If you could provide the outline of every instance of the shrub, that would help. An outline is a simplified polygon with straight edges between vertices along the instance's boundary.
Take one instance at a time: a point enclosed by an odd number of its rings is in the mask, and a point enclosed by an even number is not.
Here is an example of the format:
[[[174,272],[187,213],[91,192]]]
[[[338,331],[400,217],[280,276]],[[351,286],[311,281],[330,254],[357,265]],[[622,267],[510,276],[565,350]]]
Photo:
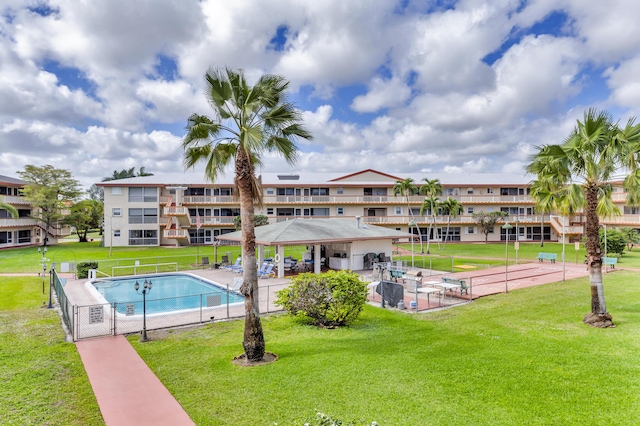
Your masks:
[[[78,278],[88,278],[88,271],[91,269],[97,269],[98,267],[98,263],[96,262],[82,262],[78,263],[77,268]]]
[[[307,273],[300,274],[292,280],[291,286],[277,293],[276,305],[281,306],[291,314],[312,319],[314,324],[329,327],[346,325],[356,319],[366,302],[367,289],[365,283],[360,281],[358,274],[350,271],[330,271],[321,274]]]

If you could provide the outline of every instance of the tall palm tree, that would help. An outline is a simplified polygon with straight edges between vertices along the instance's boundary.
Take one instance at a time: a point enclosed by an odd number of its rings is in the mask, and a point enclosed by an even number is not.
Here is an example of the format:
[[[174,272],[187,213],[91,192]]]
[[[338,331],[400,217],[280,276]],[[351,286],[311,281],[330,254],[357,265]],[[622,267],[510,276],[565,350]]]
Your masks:
[[[435,223],[435,213],[440,205],[440,199],[434,195],[430,195],[423,200],[420,211],[420,215],[424,215],[428,210],[430,217],[428,234],[427,243],[427,254],[430,254],[430,240],[431,232],[434,227]],[[438,247],[440,247],[438,237]]]
[[[551,187],[552,183],[547,180],[537,180],[532,183],[530,192],[531,196],[536,203],[536,209],[541,215],[540,223],[541,225],[541,242],[540,247],[544,247],[544,228],[545,220],[544,222],[545,215],[558,210],[557,201],[557,191]]]
[[[582,207],[585,215],[585,244],[590,275],[591,301],[591,313],[587,314],[583,321],[589,324],[604,327],[613,325],[611,315],[607,312],[602,281],[602,252],[599,235],[599,216],[604,217],[617,213],[611,198],[611,180],[624,169],[630,171],[623,184],[628,196],[627,203],[636,204],[640,199],[640,159],[637,154],[640,149],[640,125],[634,125],[634,119],[630,119],[624,128],[613,122],[611,116],[606,112],[590,109],[584,113],[583,121],[578,120],[577,124],[571,133],[561,145],[546,145],[539,148],[539,152],[534,155],[526,171],[536,175],[538,181],[545,181],[549,188],[556,189],[555,195],[567,205],[577,208]]]
[[[423,253],[422,239],[420,229],[416,221],[410,206],[409,197],[414,194],[418,193],[418,189],[414,182],[413,178],[407,178],[405,179],[396,181],[393,187],[393,192],[394,196],[401,195],[406,199],[409,214],[410,214],[413,223],[418,232],[418,237],[419,235],[421,253]]]
[[[432,179],[424,178],[423,180],[425,183],[420,186],[419,193],[425,196],[420,212],[422,216],[427,209],[430,211],[431,218],[427,240],[427,254],[430,254],[430,242],[432,229],[435,224],[435,217],[437,213],[437,207],[440,201],[437,196],[442,195],[443,187],[439,179]],[[438,237],[437,242],[440,249],[440,241]]]
[[[448,218],[447,228],[443,249],[447,247],[446,246],[447,238],[449,238],[450,223],[452,218],[456,218],[460,214],[462,213],[463,206],[458,200],[454,198],[449,197],[440,203],[444,213],[447,214]]]
[[[185,151],[184,165],[188,169],[201,162],[206,163],[205,175],[213,182],[222,173],[227,165],[233,164],[235,169],[235,184],[240,201],[242,237],[243,281],[241,291],[245,298],[245,321],[243,347],[248,361],[256,362],[264,358],[265,345],[259,312],[258,286],[255,247],[254,206],[262,204],[262,190],[260,180],[255,174],[255,167],[260,164],[262,155],[267,152],[277,152],[290,164],[295,164],[298,150],[295,141],[300,138],[312,139],[311,135],[303,126],[301,115],[287,99],[289,83],[282,76],[264,75],[252,87],[248,84],[242,71],[218,68],[209,70],[205,75],[207,99],[214,112],[214,118],[196,114],[191,115],[188,120],[187,131],[182,144]]]
[[[0,196],[0,208],[5,210],[13,217],[11,218],[17,219],[19,216],[17,209],[13,206],[9,204],[4,202],[4,197]]]

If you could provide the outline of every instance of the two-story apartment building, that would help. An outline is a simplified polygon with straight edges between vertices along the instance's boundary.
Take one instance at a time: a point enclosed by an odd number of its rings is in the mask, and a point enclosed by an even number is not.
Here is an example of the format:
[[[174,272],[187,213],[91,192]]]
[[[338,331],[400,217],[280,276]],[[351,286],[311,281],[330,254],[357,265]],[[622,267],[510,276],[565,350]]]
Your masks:
[[[350,174],[324,173],[266,173],[261,175],[265,205],[255,210],[256,214],[266,215],[271,223],[298,217],[307,218],[360,217],[363,222],[388,227],[417,235],[419,227],[423,241],[445,239],[449,222],[449,241],[477,242],[485,240],[472,214],[483,211],[506,211],[509,215],[508,220],[514,227],[509,234],[509,240],[530,241],[557,241],[562,235],[562,218],[538,215],[529,192],[530,182],[525,176],[497,174],[471,174],[449,175],[419,174],[390,174],[370,169]],[[212,244],[213,237],[234,231],[233,220],[239,213],[239,201],[234,197],[233,174],[222,176],[214,183],[207,182],[203,174],[179,173],[132,178],[98,183],[104,189],[105,209],[105,246]],[[463,210],[461,214],[449,217],[439,210],[433,219],[429,211],[421,216],[419,211],[425,196],[415,195],[407,199],[401,195],[394,196],[393,187],[395,183],[410,177],[419,187],[424,178],[439,179],[444,189],[441,200],[451,197],[459,200]],[[568,240],[582,234],[581,217],[576,215],[569,224],[568,217],[564,230]],[[489,241],[504,241],[507,236],[499,223],[489,235]]]
[[[31,217],[33,208],[30,202],[23,197],[21,190],[25,185],[25,182],[19,179],[6,176],[0,175],[0,196],[3,202],[16,208],[19,217],[14,219],[6,210],[0,208],[0,248],[8,248],[42,244],[44,236],[48,236],[48,244],[56,244],[59,238],[70,234],[70,228],[56,224],[52,226],[49,232],[45,232],[44,225]]]

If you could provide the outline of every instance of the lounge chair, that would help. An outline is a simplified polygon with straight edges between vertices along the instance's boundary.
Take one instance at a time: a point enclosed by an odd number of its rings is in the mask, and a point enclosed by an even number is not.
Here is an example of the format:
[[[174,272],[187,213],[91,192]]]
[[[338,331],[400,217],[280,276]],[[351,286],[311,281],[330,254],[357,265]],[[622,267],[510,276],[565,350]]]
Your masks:
[[[258,276],[265,270],[267,266],[267,262],[264,262],[260,268],[257,272]],[[235,268],[233,271],[237,273],[243,273],[243,269],[241,265],[239,268]]]
[[[273,271],[274,265],[275,264],[269,263],[265,270],[261,272],[259,270],[258,274],[258,278],[268,278],[272,276],[273,275]]]
[[[233,278],[231,285],[229,287],[229,291],[231,291],[238,292],[243,283],[243,278],[241,277],[235,277],[237,278]]]
[[[232,271],[239,268],[241,269],[242,268],[241,263],[241,258],[239,255],[238,257],[233,265],[229,265],[224,267],[224,269],[230,270]]]

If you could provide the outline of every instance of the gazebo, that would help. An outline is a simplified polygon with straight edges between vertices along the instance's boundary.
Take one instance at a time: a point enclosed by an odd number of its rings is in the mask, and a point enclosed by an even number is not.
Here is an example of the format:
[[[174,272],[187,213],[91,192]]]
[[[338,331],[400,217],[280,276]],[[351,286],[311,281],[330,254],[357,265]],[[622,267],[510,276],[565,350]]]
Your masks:
[[[297,218],[255,228],[256,242],[258,249],[258,260],[261,264],[264,259],[264,246],[275,247],[277,270],[278,277],[284,277],[284,246],[301,245],[311,246],[308,252],[315,273],[320,273],[322,260],[321,247],[325,246],[324,255],[328,266],[333,269],[343,269],[360,270],[365,269],[365,257],[369,254],[392,253],[394,240],[411,238],[411,234],[383,227],[362,223],[360,216],[354,219],[309,219]],[[220,240],[242,241],[242,231],[237,231],[219,236]]]

